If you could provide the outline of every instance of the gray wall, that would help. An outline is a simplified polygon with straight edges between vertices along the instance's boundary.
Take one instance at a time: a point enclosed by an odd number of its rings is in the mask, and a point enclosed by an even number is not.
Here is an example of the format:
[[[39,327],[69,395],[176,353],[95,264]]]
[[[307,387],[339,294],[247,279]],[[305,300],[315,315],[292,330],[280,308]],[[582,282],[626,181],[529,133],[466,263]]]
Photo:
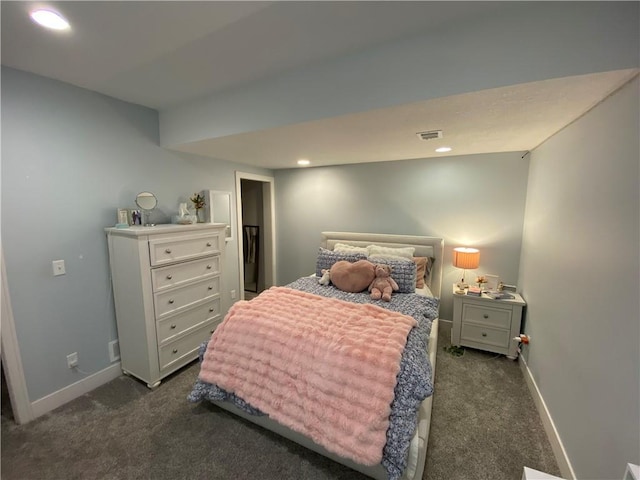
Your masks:
[[[301,169],[279,170],[275,173],[278,252],[278,283],[283,284],[314,271],[321,231],[325,230],[436,236],[445,239],[441,317],[450,320],[452,316],[452,300],[451,285],[459,279],[461,271],[452,266],[452,248],[459,246],[474,246],[481,250],[480,268],[470,272],[467,278],[483,273],[497,274],[509,284],[517,281],[528,168],[528,158],[522,159],[520,153],[493,154]]]
[[[524,354],[579,479],[620,479],[627,462],[640,464],[640,371],[640,310],[638,298],[640,228],[639,84],[637,79],[531,153],[520,278],[528,304],[525,330],[533,339]]]
[[[135,194],[147,189],[157,194],[159,205],[151,220],[165,224],[191,193],[204,189],[235,191],[235,169],[264,175],[271,172],[241,165],[170,152],[158,146],[158,115],[156,111],[120,101],[63,83],[4,67],[2,74],[2,241],[6,262],[9,290],[30,401],[34,401],[82,379],[85,375],[67,369],[66,354],[79,352],[79,369],[92,374],[109,366],[107,343],[117,337],[109,274],[106,237],[102,228],[115,225],[117,207],[134,207]],[[230,305],[229,289],[239,289],[237,241],[227,244],[224,304]],[[64,258],[67,272],[65,276],[53,277],[51,261]]]

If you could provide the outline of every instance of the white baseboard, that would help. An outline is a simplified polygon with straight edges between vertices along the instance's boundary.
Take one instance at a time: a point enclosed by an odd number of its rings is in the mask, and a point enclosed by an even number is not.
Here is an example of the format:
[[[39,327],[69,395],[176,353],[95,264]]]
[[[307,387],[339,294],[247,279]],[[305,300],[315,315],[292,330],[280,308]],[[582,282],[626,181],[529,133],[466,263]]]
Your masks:
[[[528,467],[524,467],[524,471],[523,473],[522,480],[564,480],[559,477],[551,475],[532,469]]]
[[[531,393],[546,433],[549,440],[561,473],[564,478],[570,480],[576,480],[576,476],[563,445],[557,430],[545,402],[529,368],[522,354],[519,358],[519,363],[528,387]]]
[[[34,419],[49,412],[69,402],[122,375],[121,362],[117,362],[102,370],[84,378],[64,388],[35,401],[31,404]]]

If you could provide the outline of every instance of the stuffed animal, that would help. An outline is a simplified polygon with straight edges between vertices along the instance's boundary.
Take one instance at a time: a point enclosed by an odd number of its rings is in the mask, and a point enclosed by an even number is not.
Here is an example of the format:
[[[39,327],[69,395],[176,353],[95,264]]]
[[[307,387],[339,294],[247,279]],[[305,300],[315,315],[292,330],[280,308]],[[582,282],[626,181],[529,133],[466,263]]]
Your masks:
[[[326,269],[322,269],[321,271],[323,275],[322,276],[319,280],[319,284],[324,285],[329,285],[330,281],[331,281],[330,276],[330,270]]]
[[[395,280],[391,276],[391,268],[389,265],[377,264],[375,267],[375,277],[369,286],[368,290],[371,292],[371,298],[375,300],[381,299],[388,302],[390,301],[392,292],[399,289],[398,285]]]
[[[375,277],[374,270],[374,264],[366,260],[361,260],[351,263],[347,261],[339,261],[333,264],[330,270],[330,279],[334,287],[347,292],[356,293],[365,291]]]

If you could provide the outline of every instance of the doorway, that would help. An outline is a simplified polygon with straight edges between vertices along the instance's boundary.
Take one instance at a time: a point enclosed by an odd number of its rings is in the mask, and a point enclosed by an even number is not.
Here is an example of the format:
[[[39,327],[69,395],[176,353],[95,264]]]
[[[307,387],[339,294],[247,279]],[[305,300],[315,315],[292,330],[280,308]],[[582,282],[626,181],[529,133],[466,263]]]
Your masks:
[[[0,303],[1,333],[0,338],[1,346],[0,350],[2,377],[2,396],[1,400],[4,408],[6,402],[10,407],[10,412],[2,409],[2,420],[14,421],[19,424],[26,423],[35,418],[29,398],[20,352],[10,300],[7,279],[3,250],[0,254],[1,299]],[[9,413],[12,419],[8,418]]]
[[[241,299],[249,300],[275,284],[275,230],[274,181],[272,177],[236,172],[236,185],[238,225],[238,231],[242,238],[238,243],[239,251],[239,271],[240,275]]]
[[[1,362],[0,375],[1,386],[0,409],[0,414],[3,424],[5,421],[10,422],[15,422],[15,420],[11,403],[10,394],[7,382],[5,378],[4,368],[4,362]]]

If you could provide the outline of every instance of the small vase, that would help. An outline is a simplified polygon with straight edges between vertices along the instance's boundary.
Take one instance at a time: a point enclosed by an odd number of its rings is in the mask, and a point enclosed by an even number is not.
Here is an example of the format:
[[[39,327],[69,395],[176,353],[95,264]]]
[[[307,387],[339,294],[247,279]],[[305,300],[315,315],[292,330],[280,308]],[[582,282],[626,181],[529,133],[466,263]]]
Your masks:
[[[196,215],[198,224],[199,223],[206,223],[205,214],[205,213],[204,209],[196,209]]]

